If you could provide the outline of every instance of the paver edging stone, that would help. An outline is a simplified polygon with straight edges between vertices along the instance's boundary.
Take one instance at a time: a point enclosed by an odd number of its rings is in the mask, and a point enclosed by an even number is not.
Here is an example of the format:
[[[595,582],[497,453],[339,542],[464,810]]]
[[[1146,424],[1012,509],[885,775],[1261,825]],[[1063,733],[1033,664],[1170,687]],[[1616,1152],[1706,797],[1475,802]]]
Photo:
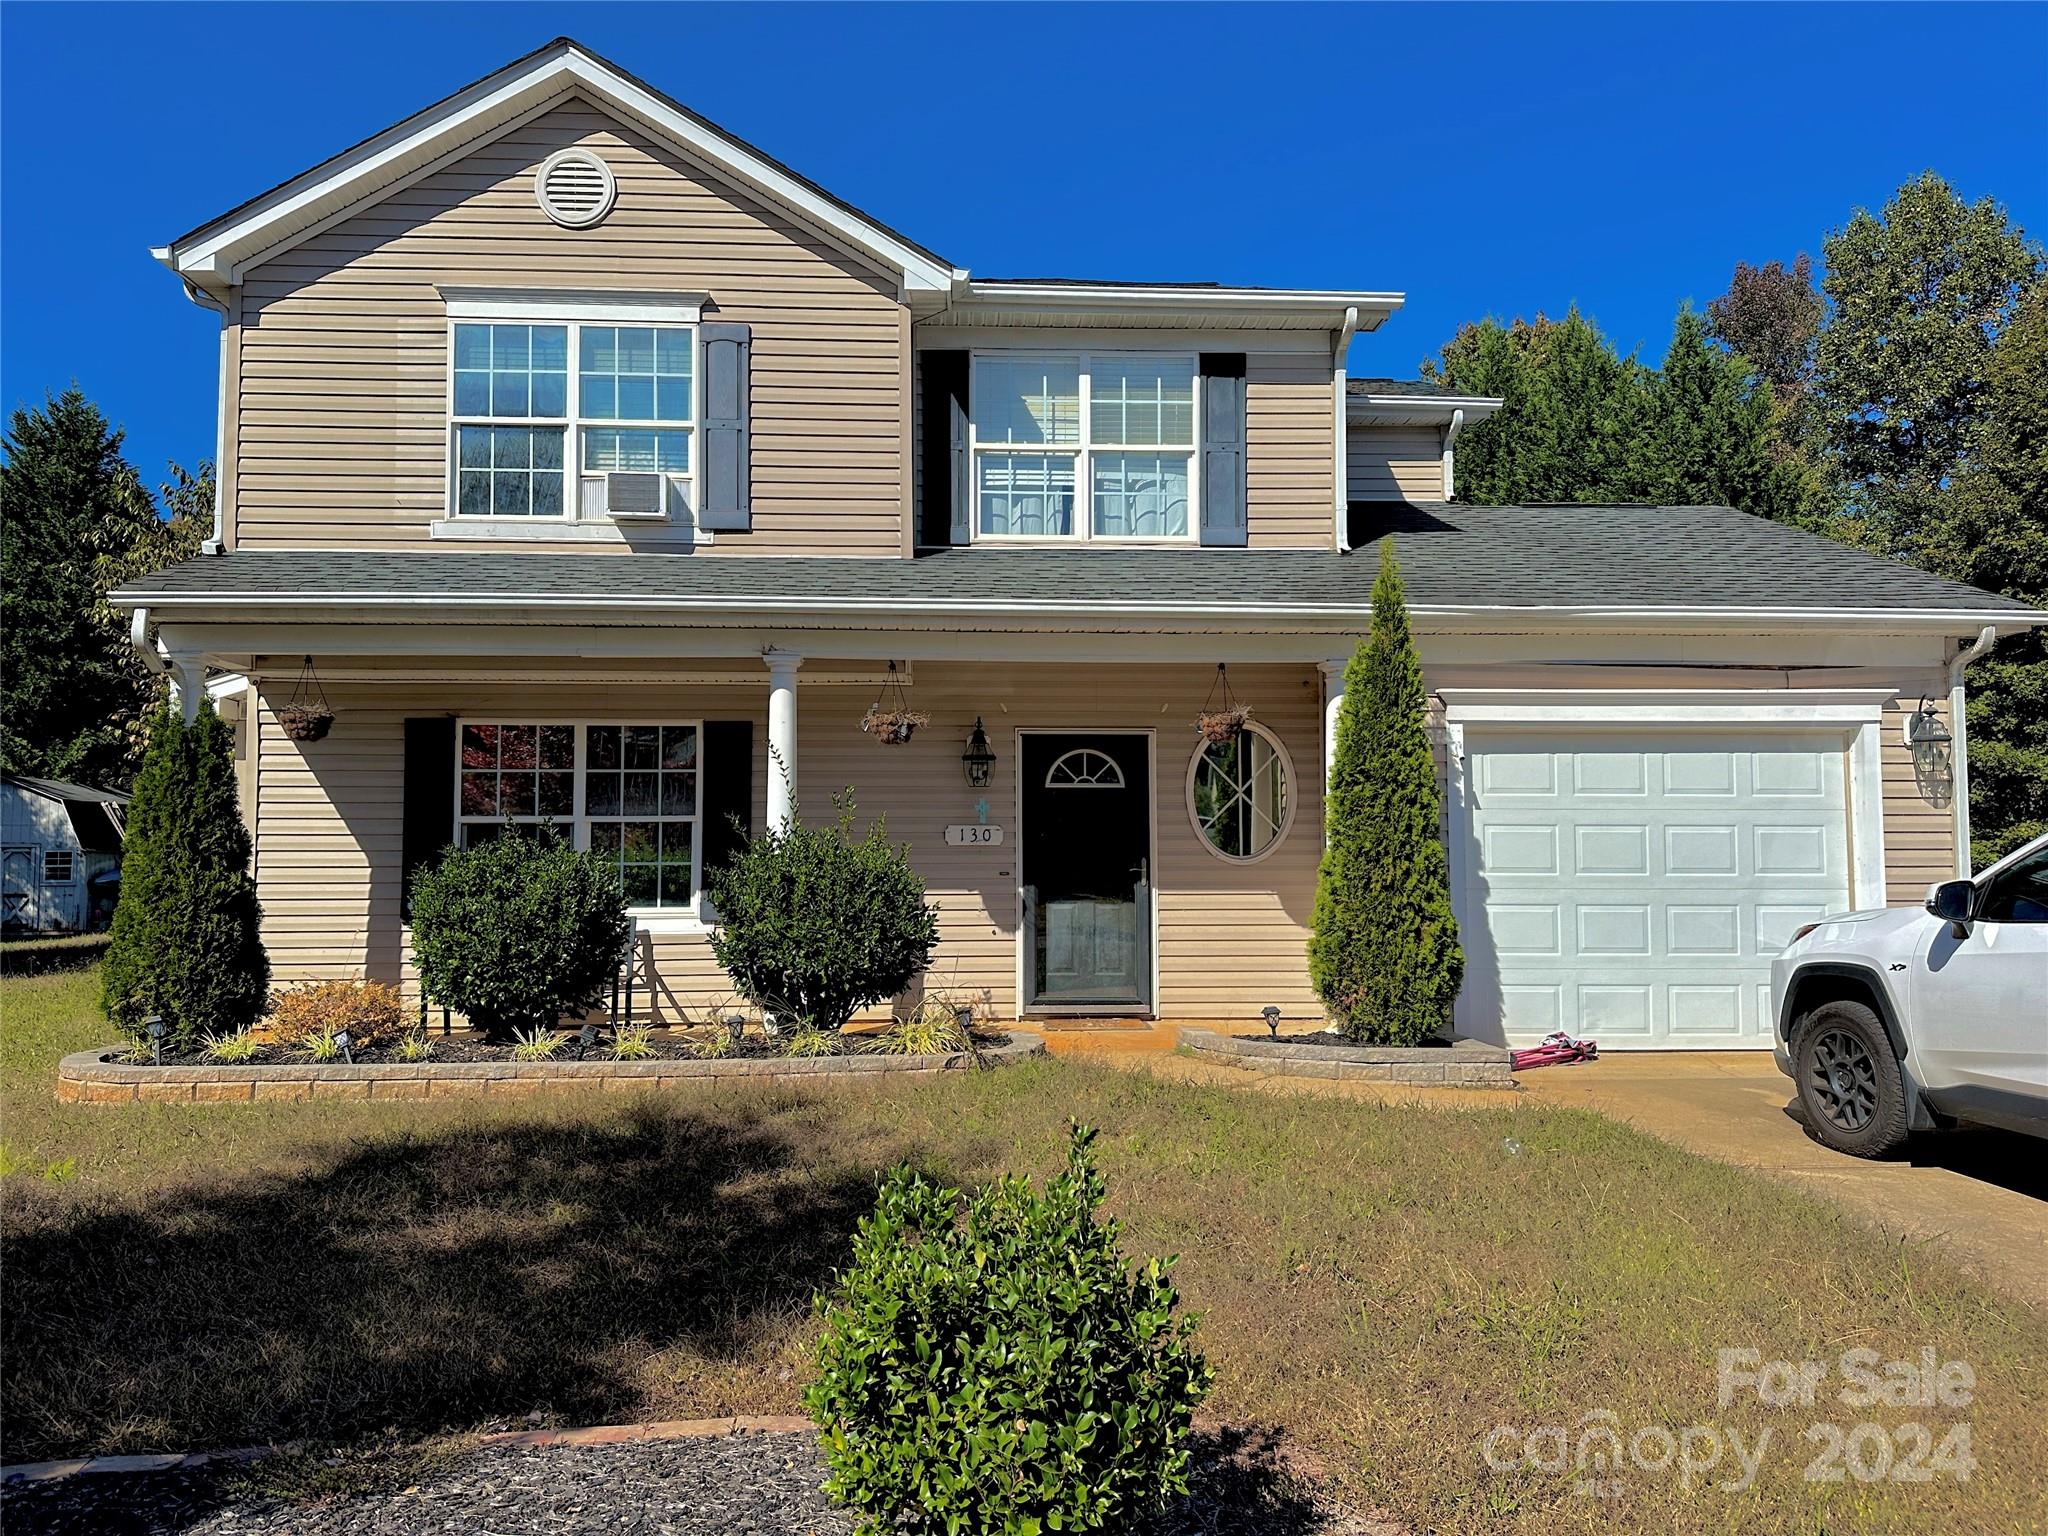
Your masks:
[[[985,1065],[1003,1065],[1045,1052],[1041,1036],[1009,1033],[1001,1044],[980,1051],[908,1056],[873,1055],[638,1061],[575,1060],[538,1063],[485,1062],[333,1064],[292,1063],[144,1065],[109,1059],[121,1048],[112,1046],[72,1053],[60,1062],[55,1093],[59,1101],[84,1103],[234,1103],[285,1098],[340,1097],[385,1100],[462,1093],[512,1093],[583,1084],[610,1087],[656,1087],[721,1080],[764,1080],[776,1084],[868,1078],[876,1073],[921,1076]]]
[[[1178,1043],[1197,1059],[1265,1075],[1389,1083],[1405,1086],[1515,1089],[1510,1050],[1459,1037],[1448,1047],[1398,1047],[1268,1040],[1226,1035],[1213,1030],[1182,1026]]]

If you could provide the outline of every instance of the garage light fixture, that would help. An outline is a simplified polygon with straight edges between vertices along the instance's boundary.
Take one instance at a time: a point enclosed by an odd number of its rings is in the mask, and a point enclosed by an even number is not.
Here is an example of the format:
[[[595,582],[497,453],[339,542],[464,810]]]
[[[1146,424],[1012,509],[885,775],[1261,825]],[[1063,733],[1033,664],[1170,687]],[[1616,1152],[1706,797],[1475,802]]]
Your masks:
[[[996,759],[981,717],[977,716],[962,758],[966,779],[971,788],[982,789],[990,785]]]
[[[1906,739],[1910,746],[1931,746],[1949,743],[1953,740],[1953,733],[1947,724],[1939,717],[1935,703],[1931,699],[1923,698],[1918,707],[1906,720]]]

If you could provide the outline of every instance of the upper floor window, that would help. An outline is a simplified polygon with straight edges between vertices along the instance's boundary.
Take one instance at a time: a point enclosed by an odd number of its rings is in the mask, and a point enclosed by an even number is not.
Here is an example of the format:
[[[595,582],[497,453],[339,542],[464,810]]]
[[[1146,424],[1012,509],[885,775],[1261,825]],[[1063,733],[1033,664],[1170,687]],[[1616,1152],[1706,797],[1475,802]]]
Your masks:
[[[1031,354],[994,352],[975,355],[970,395],[976,538],[988,539],[1187,540],[1195,530],[1196,359],[1192,354]]]
[[[687,507],[694,460],[692,436],[697,421],[695,327],[687,325],[631,325],[586,322],[532,323],[460,320],[453,323],[451,414],[454,512],[459,516],[573,518],[603,515],[606,473],[623,470],[659,473]]]

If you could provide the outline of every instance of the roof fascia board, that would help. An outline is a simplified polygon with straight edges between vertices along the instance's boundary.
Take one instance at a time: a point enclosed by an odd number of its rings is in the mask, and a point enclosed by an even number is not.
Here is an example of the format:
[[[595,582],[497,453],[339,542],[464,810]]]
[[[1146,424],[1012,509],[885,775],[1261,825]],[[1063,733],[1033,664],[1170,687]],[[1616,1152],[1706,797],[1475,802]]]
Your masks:
[[[242,271],[311,233],[297,230],[263,248],[251,247],[263,231],[332,195],[338,186],[352,190],[348,206],[315,225],[320,228],[432,170],[391,178],[389,169],[428,138],[460,135],[460,144],[434,162],[434,170],[579,91],[632,118],[902,276],[907,288],[948,292],[965,276],[839,206],[784,171],[671,107],[652,91],[570,47],[560,47],[459,92],[429,110],[425,120],[396,125],[346,153],[321,176],[308,172],[201,237],[153,248],[153,255],[184,275],[232,284]]]
[[[1503,399],[1484,397],[1395,395],[1354,395],[1347,395],[1346,420],[1362,422],[1384,421],[1388,422],[1421,421],[1448,423],[1455,412],[1462,411],[1468,424],[1490,417],[1504,405]]]
[[[1327,316],[1332,331],[1343,324],[1347,310],[1357,308],[1362,329],[1372,329],[1404,304],[1406,295],[1396,292],[1366,292],[1213,288],[1095,284],[977,282],[969,279],[951,307],[963,313],[978,309],[1084,315],[1103,312],[1155,313],[1186,316],[1203,323],[1220,314],[1241,315],[1251,321],[1270,316]]]
[[[165,615],[247,618],[287,611],[299,618],[323,612],[364,617],[470,614],[469,622],[503,622],[506,615],[586,615],[596,621],[688,622],[695,617],[731,623],[747,617],[770,623],[806,616],[881,629],[919,622],[938,625],[1059,619],[1089,627],[1147,627],[1192,620],[1222,632],[1239,623],[1254,631],[1280,621],[1349,632],[1369,617],[1369,606],[1307,603],[1248,604],[1129,602],[1115,604],[928,600],[670,596],[594,598],[583,594],[497,592],[476,594],[360,592],[341,594],[261,593],[130,594],[122,590],[108,599],[119,607],[147,606]],[[1852,610],[1805,608],[1561,607],[1410,604],[1411,616],[1446,631],[1600,631],[1609,629],[1694,632],[1730,628],[1854,628],[1884,632],[1950,634],[1986,624],[2006,632],[2048,625],[2048,614],[1995,610]]]

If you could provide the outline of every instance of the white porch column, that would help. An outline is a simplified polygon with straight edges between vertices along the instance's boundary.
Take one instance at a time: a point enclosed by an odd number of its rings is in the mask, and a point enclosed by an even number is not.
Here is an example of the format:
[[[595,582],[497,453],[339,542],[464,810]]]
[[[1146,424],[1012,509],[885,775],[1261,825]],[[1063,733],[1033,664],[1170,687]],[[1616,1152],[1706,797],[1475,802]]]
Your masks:
[[[795,653],[772,648],[763,654],[771,676],[767,718],[769,759],[766,798],[766,821],[770,828],[786,828],[793,820],[797,764],[796,725],[796,674],[803,658]]]
[[[1344,696],[1344,676],[1349,657],[1330,659],[1317,663],[1323,679],[1324,717],[1323,744],[1323,763],[1325,771],[1325,785],[1327,791],[1333,771],[1338,717]]]
[[[172,650],[168,655],[171,700],[187,725],[196,720],[200,701],[205,693],[204,663],[197,653]]]

